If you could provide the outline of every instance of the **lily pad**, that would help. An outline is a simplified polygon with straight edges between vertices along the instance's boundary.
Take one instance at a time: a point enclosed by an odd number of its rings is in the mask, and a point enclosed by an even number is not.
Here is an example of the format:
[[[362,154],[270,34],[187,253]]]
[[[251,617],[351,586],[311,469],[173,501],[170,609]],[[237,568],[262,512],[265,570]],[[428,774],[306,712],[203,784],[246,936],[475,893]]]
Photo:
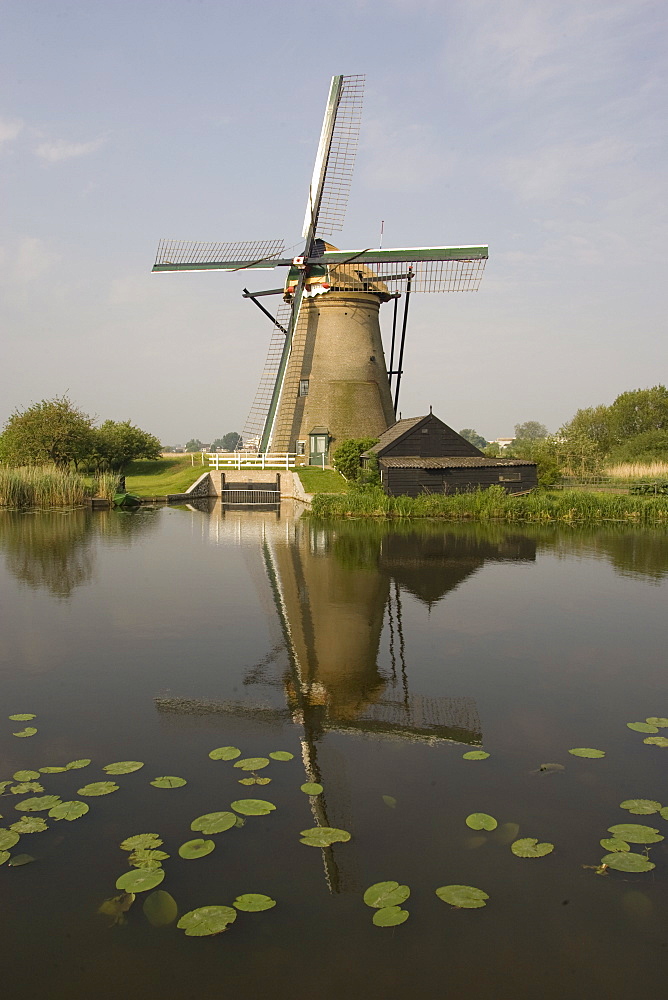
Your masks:
[[[558,773],[565,770],[565,766],[558,763],[547,762],[540,765],[539,768],[530,773],[538,773],[549,774]]]
[[[570,749],[567,751],[572,755],[583,758],[589,758],[593,759],[597,758],[601,758],[605,756],[605,752],[597,749],[583,747]]]
[[[47,811],[57,805],[61,802],[61,797],[57,795],[45,795],[43,796],[33,797],[25,799],[17,803],[15,807],[18,811],[34,812]]]
[[[15,772],[13,776],[14,780],[18,782],[29,782],[40,778],[40,774],[38,771],[26,770],[20,770]]]
[[[656,736],[652,737],[648,737],[642,741],[646,744],[655,745],[661,747],[668,747],[668,738],[663,736]]]
[[[29,721],[37,717],[35,714],[27,713],[23,713],[19,714],[15,714],[8,717],[10,721],[18,721],[22,722]]]
[[[273,780],[269,777],[265,777],[259,776],[254,778],[255,784],[260,785],[265,785],[271,782]]]
[[[455,907],[462,908],[479,908],[486,905],[486,900],[490,897],[482,890],[474,887],[463,885],[447,885],[439,888],[435,890],[436,895],[443,901]]]
[[[121,849],[128,851],[132,851],[140,849],[153,849],[159,847],[163,842],[159,835],[155,833],[144,833],[129,837],[122,841],[120,845]]]
[[[630,851],[630,847],[628,843],[618,838],[605,838],[600,840],[600,845],[609,852],[617,853]]]
[[[662,808],[659,812],[662,818],[668,820],[668,806]]]
[[[143,911],[150,924],[155,927],[159,927],[166,926],[174,922],[178,914],[178,908],[176,902],[169,892],[163,890],[156,890],[148,895],[145,900],[143,906]]]
[[[215,848],[215,844],[213,840],[198,839],[194,839],[184,843],[179,847],[178,852],[181,857],[185,859],[195,859],[203,857],[211,853]]]
[[[246,758],[238,761],[233,765],[235,768],[239,768],[246,771],[255,771],[263,768],[269,765],[270,761],[267,757],[256,757],[252,758]]]
[[[517,856],[523,858],[533,858],[545,856],[553,851],[554,845],[548,842],[539,843],[536,838],[521,838],[511,844],[511,850]]]
[[[498,824],[496,819],[489,814],[481,813],[473,813],[466,817],[465,821],[467,826],[474,830],[480,831],[478,830],[492,831],[496,829]]]
[[[652,870],[656,867],[654,863],[650,862],[646,856],[630,852],[628,853],[611,853],[604,856],[601,860],[601,864],[605,864],[609,867],[619,871],[628,872],[644,872]]]
[[[658,728],[654,725],[648,723],[632,722],[626,724],[628,728],[636,732],[650,733],[654,733],[658,732]]]
[[[156,871],[162,867],[160,860],[150,858],[136,859],[135,854],[134,853],[128,856],[128,861],[131,867],[144,871],[151,872]]]
[[[294,758],[294,756],[292,753],[285,751],[277,751],[273,752],[270,752],[268,756],[273,759],[279,761],[288,761]]]
[[[145,765],[143,762],[133,761],[123,761],[106,765],[102,768],[107,774],[116,775],[121,775],[131,773],[138,770]]]
[[[10,790],[12,794],[21,795],[30,792],[42,792],[45,790],[43,785],[41,783],[34,781],[28,782],[20,782],[19,784],[12,786]]]
[[[167,853],[158,849],[142,848],[135,850],[130,854],[128,859],[131,864],[136,865],[138,862],[149,861],[161,862],[168,859],[171,856]]]
[[[4,864],[9,860],[11,856],[9,851],[4,850],[0,850],[0,865]]]
[[[365,890],[363,898],[366,905],[378,909],[391,906],[398,906],[409,898],[410,894],[410,888],[406,885],[401,885],[395,881],[386,881],[374,884]]]
[[[65,766],[47,766],[39,769],[42,774],[60,773],[69,769]]]
[[[233,760],[240,756],[241,752],[238,748],[231,746],[217,748],[211,751],[208,756],[214,760]]]
[[[130,893],[136,893],[150,890],[154,888],[162,882],[165,876],[164,869],[160,868],[153,871],[147,871],[139,869],[133,869],[125,873],[118,878],[115,884],[117,889],[120,889]]]
[[[629,811],[630,813],[638,815],[648,815],[656,813],[661,810],[661,803],[654,800],[638,799],[628,799],[619,804],[621,808]]]
[[[373,916],[373,924],[380,927],[390,927],[397,926],[405,922],[409,916],[409,911],[401,909],[401,906],[387,906],[377,910]]]
[[[321,794],[324,790],[323,786],[319,783],[315,782],[306,782],[300,786],[300,790],[306,794],[310,796],[315,796]]]
[[[18,833],[4,828],[0,828],[0,850],[9,850],[17,844],[20,838]]]
[[[113,782],[109,781],[102,781],[88,784],[77,790],[77,794],[87,797],[93,797],[106,795],[119,790],[119,786]]]
[[[484,751],[480,750],[476,750],[467,752],[462,755],[462,759],[469,760],[480,760],[488,758],[490,754]]]
[[[158,776],[149,783],[157,788],[174,788],[183,786],[187,783],[185,779],[175,776]]]
[[[233,905],[237,910],[248,912],[257,912],[267,910],[276,906],[276,901],[267,895],[250,893],[240,895],[234,900]]]
[[[105,900],[98,909],[98,914],[105,915],[112,917],[112,925],[117,924],[124,924],[126,920],[125,914],[132,905],[135,899],[135,893],[129,892]]]
[[[209,835],[224,832],[236,825],[236,817],[234,813],[227,811],[215,812],[202,815],[193,820],[190,826],[191,831],[200,832]]]
[[[243,799],[241,800],[236,800],[231,803],[231,808],[242,815],[251,816],[266,815],[275,810],[276,806],[268,801],[256,799]]]
[[[26,727],[22,730],[14,733],[12,735],[22,738],[30,737],[36,734],[38,730],[34,727]]]
[[[69,762],[66,766],[66,770],[76,769],[80,769],[90,765],[92,759],[80,759]]]
[[[395,809],[397,805],[397,801],[395,797],[388,795],[382,795],[382,800],[387,807]],[[302,786],[302,790],[304,790],[304,786]]]
[[[347,831],[342,829],[326,827],[315,827],[300,832],[301,843],[320,848],[327,847],[336,842],[348,842],[351,838],[351,834]]]
[[[9,862],[9,867],[17,867],[34,862],[36,859],[32,856],[25,853],[12,856]]]
[[[62,820],[73,821],[83,816],[89,811],[89,807],[87,803],[76,800],[61,802],[49,810],[49,817],[58,820]]]
[[[178,928],[184,930],[187,936],[212,936],[223,932],[236,920],[237,912],[233,907],[215,905],[201,907],[190,911],[180,918],[177,924]]]
[[[42,832],[48,828],[48,825],[43,818],[35,816],[23,816],[18,822],[11,824],[10,829],[20,834],[25,834],[29,833]]]
[[[650,717],[645,720],[648,724],[656,726],[659,728],[664,728],[668,727],[668,718],[662,717]]]
[[[616,839],[620,839],[629,843],[640,844],[651,844],[660,842],[665,838],[659,834],[659,830],[645,825],[633,824],[618,824],[607,829]]]
[[[251,786],[256,784],[256,777],[247,777],[245,778],[239,779],[238,783],[240,783],[245,786]]]

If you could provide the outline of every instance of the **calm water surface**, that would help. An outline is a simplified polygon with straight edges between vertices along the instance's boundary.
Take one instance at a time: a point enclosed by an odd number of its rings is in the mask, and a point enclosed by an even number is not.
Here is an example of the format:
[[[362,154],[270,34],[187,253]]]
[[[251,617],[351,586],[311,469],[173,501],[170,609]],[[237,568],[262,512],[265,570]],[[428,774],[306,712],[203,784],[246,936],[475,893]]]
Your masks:
[[[283,512],[221,513],[220,509],[0,514],[2,774],[93,758],[88,768],[43,776],[45,791],[71,800],[87,782],[105,780],[105,763],[143,760],[142,770],[116,778],[120,791],[88,800],[90,813],[73,823],[50,821],[48,831],[23,836],[15,849],[35,855],[35,864],[0,870],[3,897],[2,980],[6,995],[137,1000],[227,996],[372,1000],[398,995],[562,1000],[663,994],[668,952],[668,848],[659,843],[650,854],[657,868],[648,874],[594,874],[609,825],[634,820],[668,831],[661,816],[631,817],[618,806],[623,799],[643,796],[668,804],[668,749],[645,744],[625,723],[668,714],[666,647],[668,533],[609,527],[597,529],[314,522]],[[95,912],[128,865],[120,840],[149,830],[160,834],[170,855],[163,884],[184,911],[208,904],[229,904],[242,892],[265,892],[278,901],[271,911],[245,914],[221,937],[195,939],[173,926],[155,930],[143,917],[140,895],[122,927]],[[184,860],[177,855],[194,818],[252,794],[276,804],[276,812],[214,837],[216,849],[204,859]],[[395,929],[375,928],[361,894],[372,882],[393,879],[411,886],[408,922]],[[262,770],[272,784],[245,789],[231,763],[209,760],[209,750],[230,743],[250,757],[287,749],[295,757]],[[435,888],[452,882],[480,887],[491,897],[483,910],[454,910],[434,896]],[[317,824],[343,827],[352,841],[324,851],[299,844],[299,831]],[[514,832],[502,824],[556,845],[551,856],[518,860],[508,848]],[[480,810],[498,818],[500,830],[480,835],[466,828],[465,817]],[[8,714],[36,712],[37,735],[20,740]],[[152,787],[149,780],[164,774],[184,777],[188,785],[169,790]],[[20,818],[9,788],[0,801],[5,827]],[[566,751],[581,746],[604,749],[603,760],[576,759]],[[305,780],[319,780],[326,790],[318,802],[299,791]],[[557,774],[532,773],[547,761],[565,765]],[[463,753],[483,746],[490,758],[465,761]]]

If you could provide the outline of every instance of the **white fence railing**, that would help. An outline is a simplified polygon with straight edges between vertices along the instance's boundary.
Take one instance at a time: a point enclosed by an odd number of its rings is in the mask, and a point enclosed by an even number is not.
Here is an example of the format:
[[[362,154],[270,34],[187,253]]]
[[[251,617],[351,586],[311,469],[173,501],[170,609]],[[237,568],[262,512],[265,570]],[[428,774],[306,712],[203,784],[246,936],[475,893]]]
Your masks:
[[[208,457],[209,467],[217,470],[229,468],[239,469],[244,468],[254,468],[258,469],[273,468],[281,468],[290,469],[295,467],[295,453],[254,453],[237,452],[233,453],[202,453],[202,461]]]

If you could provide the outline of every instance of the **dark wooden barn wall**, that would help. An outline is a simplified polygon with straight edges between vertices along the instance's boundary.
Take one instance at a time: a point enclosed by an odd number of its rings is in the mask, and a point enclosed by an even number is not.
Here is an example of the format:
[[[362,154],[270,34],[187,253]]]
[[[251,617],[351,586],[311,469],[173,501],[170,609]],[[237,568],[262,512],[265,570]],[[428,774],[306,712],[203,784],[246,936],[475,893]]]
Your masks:
[[[506,467],[502,468],[458,469],[382,468],[384,489],[391,495],[402,495],[415,496],[426,493],[443,493],[470,492],[480,488],[487,488],[492,485],[500,485],[509,493],[522,492],[535,487],[537,483],[535,466]],[[512,482],[500,481],[499,476],[509,476],[520,474],[520,480]]]
[[[415,428],[404,437],[390,444],[386,449],[382,449],[381,454],[388,457],[404,457],[408,456],[423,457],[460,457],[481,456],[482,452],[455,432],[436,417],[432,416],[427,420]]]

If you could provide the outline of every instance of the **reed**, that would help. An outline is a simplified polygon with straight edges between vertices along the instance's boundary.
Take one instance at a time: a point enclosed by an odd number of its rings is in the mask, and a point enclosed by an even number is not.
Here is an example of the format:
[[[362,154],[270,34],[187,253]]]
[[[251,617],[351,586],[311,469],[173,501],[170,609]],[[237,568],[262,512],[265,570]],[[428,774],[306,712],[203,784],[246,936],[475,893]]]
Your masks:
[[[112,501],[114,496],[118,493],[119,473],[103,472],[97,474],[93,483],[95,496]]]
[[[663,479],[668,481],[668,463],[659,461],[654,462],[638,463],[621,463],[610,467],[605,470],[605,474],[615,479],[626,480],[633,480],[650,481]]]
[[[403,496],[389,497],[380,489],[333,495],[320,494],[313,497],[311,512],[314,517],[438,518],[456,520],[502,520],[516,522],[549,522],[553,521],[582,522],[616,521],[641,524],[668,523],[668,498],[660,497],[604,494],[575,491],[544,492],[537,491],[525,496],[514,496],[506,494],[502,487],[494,486],[486,490],[451,495],[427,494],[413,498]]]
[[[53,466],[27,466],[14,468],[6,467],[0,468],[0,506],[14,508],[38,508],[69,507],[80,505],[95,491],[84,478],[76,473]]]

